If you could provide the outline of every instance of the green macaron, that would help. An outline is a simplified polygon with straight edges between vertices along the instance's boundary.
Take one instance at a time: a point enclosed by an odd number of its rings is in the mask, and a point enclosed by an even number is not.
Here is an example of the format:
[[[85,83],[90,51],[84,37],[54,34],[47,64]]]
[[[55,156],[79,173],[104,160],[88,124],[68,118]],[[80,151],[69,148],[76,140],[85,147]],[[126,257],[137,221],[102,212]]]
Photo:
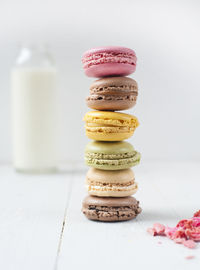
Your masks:
[[[88,144],[87,145],[85,151],[85,161],[87,165],[96,168],[104,170],[115,170],[126,169],[136,165],[140,162],[140,158],[141,156],[139,152],[135,151],[134,147],[129,143],[124,141],[122,142],[109,142],[93,141]]]

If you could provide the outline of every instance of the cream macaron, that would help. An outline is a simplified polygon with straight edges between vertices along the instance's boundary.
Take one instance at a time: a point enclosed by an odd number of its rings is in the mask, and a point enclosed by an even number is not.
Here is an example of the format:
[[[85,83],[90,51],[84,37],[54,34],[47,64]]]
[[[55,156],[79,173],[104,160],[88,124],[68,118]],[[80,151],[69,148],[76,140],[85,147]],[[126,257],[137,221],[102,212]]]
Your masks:
[[[136,184],[134,174],[131,169],[127,169],[115,171],[108,171],[91,168],[88,172],[86,176],[86,187],[89,194],[92,195],[102,197],[124,197],[132,195],[137,191],[138,187],[137,182]]]

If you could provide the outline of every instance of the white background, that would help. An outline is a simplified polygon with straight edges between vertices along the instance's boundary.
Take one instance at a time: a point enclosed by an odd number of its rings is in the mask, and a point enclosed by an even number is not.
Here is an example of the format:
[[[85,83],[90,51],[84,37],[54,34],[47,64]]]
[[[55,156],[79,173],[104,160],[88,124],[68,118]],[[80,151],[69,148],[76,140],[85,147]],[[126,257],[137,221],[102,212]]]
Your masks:
[[[60,123],[61,129],[60,160],[65,162],[69,160],[76,161],[82,160],[82,153],[87,140],[84,134],[84,124],[81,120],[88,109],[84,100],[88,93],[90,84],[93,80],[84,76],[81,65],[81,56],[84,51],[92,47],[104,45],[120,45],[129,47],[135,50],[138,58],[137,71],[131,76],[139,83],[139,97],[137,105],[130,111],[137,116],[141,124],[130,141],[134,144],[135,148],[141,152],[144,160],[189,160],[196,161],[200,159],[200,146],[199,142],[200,134],[200,78],[200,39],[199,35],[200,17],[200,2],[195,0],[187,1],[154,1],[127,1],[106,0],[92,1],[65,1],[57,0],[49,1],[34,0],[2,1],[0,3],[0,106],[1,110],[0,117],[0,161],[10,161],[12,157],[11,151],[10,96],[10,71],[18,52],[20,43],[29,42],[41,43],[45,42],[49,44],[56,59],[60,72]]]

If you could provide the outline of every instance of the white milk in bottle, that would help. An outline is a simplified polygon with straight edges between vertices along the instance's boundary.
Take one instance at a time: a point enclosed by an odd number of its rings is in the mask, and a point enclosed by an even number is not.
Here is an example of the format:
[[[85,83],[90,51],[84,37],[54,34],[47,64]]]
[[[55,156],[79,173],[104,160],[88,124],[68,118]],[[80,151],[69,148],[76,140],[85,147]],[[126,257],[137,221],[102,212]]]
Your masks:
[[[23,47],[17,59],[16,64],[12,71],[11,77],[12,93],[12,112],[13,134],[13,160],[14,166],[17,171],[35,173],[55,171],[57,166],[57,129],[56,125],[57,119],[57,72],[52,59],[48,51],[43,48],[33,47]]]

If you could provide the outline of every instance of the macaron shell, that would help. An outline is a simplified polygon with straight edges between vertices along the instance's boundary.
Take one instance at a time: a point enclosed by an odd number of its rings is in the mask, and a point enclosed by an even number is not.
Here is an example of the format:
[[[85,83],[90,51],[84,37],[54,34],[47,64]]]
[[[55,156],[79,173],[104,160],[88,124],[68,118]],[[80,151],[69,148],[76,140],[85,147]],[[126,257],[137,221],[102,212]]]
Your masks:
[[[89,195],[85,197],[83,201],[83,207],[87,208],[93,205],[99,207],[97,206],[116,207],[127,207],[134,208],[134,206],[136,206],[138,202],[134,197],[116,198],[107,198],[103,197],[101,198],[94,196],[89,196]]]
[[[136,57],[136,55],[135,51],[129,48],[121,46],[103,46],[105,47],[100,47],[92,48],[88,50],[83,54],[82,59],[84,59],[84,58],[94,54],[101,53],[114,53],[118,54],[120,53],[127,54],[131,54]]]
[[[134,197],[114,198],[103,198],[91,196],[87,196],[83,201],[82,207],[82,211],[85,216],[89,219],[93,220],[109,222],[118,221],[123,221],[130,220],[136,217],[142,211],[139,205],[139,203]]]
[[[125,142],[107,142],[93,141],[91,142],[90,142],[86,145],[85,152],[95,153],[108,154],[122,154],[134,151],[135,150],[133,146],[133,145],[128,142],[124,141]]]
[[[135,96],[133,100],[120,100],[114,97],[112,97],[111,100],[86,100],[86,103],[89,108],[98,110],[111,111],[116,111],[127,110],[135,106],[136,102],[136,98]]]
[[[105,63],[103,64],[95,65],[88,68],[84,70],[86,76],[91,77],[99,78],[103,77],[114,76],[127,76],[131,74],[136,71],[136,66],[134,65],[119,63]]]
[[[130,169],[121,170],[117,171],[106,171],[93,168],[90,168],[87,173],[86,178],[86,179],[104,184],[105,183],[116,184],[116,183],[120,184],[124,184],[128,182],[136,180],[135,179],[134,172]]]
[[[128,90],[132,90],[136,91],[138,90],[138,86],[136,81],[133,79],[129,77],[106,77],[108,78],[103,78],[96,80],[91,84],[90,89],[91,92],[104,92],[109,91],[110,88],[115,90],[114,91],[120,90],[118,91]]]
[[[134,132],[122,133],[118,133],[117,129],[116,132],[117,133],[109,133],[109,132],[107,133],[105,129],[104,133],[100,132],[92,132],[86,131],[86,134],[89,139],[100,141],[122,141],[129,138],[133,135]]]
[[[84,121],[86,122],[98,124],[103,124],[113,126],[117,126],[121,127],[126,126],[136,127],[140,124],[139,123],[136,117],[129,114],[115,112],[101,111],[91,111],[87,113],[86,113],[84,117]]]

